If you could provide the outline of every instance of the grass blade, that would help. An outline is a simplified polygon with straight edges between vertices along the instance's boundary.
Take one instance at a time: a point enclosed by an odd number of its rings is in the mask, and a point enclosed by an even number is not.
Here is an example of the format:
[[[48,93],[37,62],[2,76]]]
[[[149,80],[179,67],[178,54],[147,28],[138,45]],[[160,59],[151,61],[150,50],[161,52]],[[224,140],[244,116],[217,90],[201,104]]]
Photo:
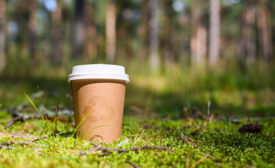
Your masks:
[[[75,137],[73,136],[75,135],[77,130],[79,129],[82,124],[86,119],[88,116],[92,111],[91,109],[81,120],[77,126],[76,127],[76,128],[73,133],[71,137]]]
[[[29,96],[25,93],[24,94],[27,99],[31,104],[34,108],[39,114],[43,121],[47,122],[44,118],[42,114],[38,109],[34,103]],[[51,129],[47,123],[47,126],[50,131]]]
[[[39,114],[44,121],[45,121],[43,116],[41,112],[40,112],[36,106],[30,98],[25,92],[24,94],[25,96],[31,104]]]

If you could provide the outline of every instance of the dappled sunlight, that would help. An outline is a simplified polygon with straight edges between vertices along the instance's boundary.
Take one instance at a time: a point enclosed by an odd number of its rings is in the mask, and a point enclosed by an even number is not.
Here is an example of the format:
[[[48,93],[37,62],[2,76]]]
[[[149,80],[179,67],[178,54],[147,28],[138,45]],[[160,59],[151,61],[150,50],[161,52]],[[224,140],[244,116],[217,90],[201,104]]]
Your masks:
[[[265,0],[208,0],[136,0],[132,1],[114,0],[0,0],[0,168],[45,167],[124,167],[143,168],[158,167],[192,168],[199,167],[274,167],[275,145],[274,139],[275,121],[275,75],[274,21],[275,1]]]
[[[132,83],[137,87],[147,89],[152,91],[153,92],[159,93],[164,92],[167,88],[171,88],[171,86],[169,86],[169,84],[166,78],[162,76],[151,76],[153,77],[147,76],[141,76],[143,77],[138,77],[134,79],[133,79]]]

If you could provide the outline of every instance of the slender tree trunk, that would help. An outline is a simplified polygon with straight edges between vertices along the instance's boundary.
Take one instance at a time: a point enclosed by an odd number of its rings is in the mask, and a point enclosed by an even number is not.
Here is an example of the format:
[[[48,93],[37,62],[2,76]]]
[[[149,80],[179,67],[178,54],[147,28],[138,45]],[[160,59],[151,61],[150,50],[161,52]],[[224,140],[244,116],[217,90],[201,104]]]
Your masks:
[[[97,32],[96,25],[94,21],[94,15],[93,6],[86,1],[85,8],[84,6],[85,14],[86,32],[86,39],[84,52],[84,59],[83,57],[84,62],[86,62],[90,60],[95,57],[96,57],[97,53]]]
[[[120,39],[117,43],[117,47],[116,52],[118,56],[119,54],[120,59],[126,60],[127,57],[130,58],[129,55],[132,52],[128,52],[129,48],[130,48],[128,40],[129,36],[128,38],[127,33],[128,29],[127,25],[127,21],[126,21],[123,19],[122,18],[119,24],[118,23],[117,32],[117,38]],[[124,6],[120,6],[120,7],[122,10]]]
[[[204,66],[206,60],[205,60],[207,48],[206,49],[207,41],[207,33],[206,28],[202,25],[201,20],[202,14],[202,10],[203,2],[198,0],[194,0],[193,2],[192,0],[191,14],[191,18],[192,34],[190,43],[191,51],[191,61],[193,65],[199,65]]]
[[[116,11],[115,0],[108,0],[107,8],[106,13],[106,25],[105,23],[106,29],[106,48],[107,60],[112,63],[114,62],[116,53]]]
[[[5,66],[6,61],[5,50],[5,39],[6,35],[5,30],[6,8],[5,0],[0,0],[0,72],[2,71]]]
[[[141,16],[140,18],[138,31],[141,43],[141,47],[140,54],[141,54],[139,58],[141,60],[145,60],[147,59],[148,51],[148,0],[142,0],[141,7]]]
[[[28,24],[29,34],[29,53],[32,60],[36,60],[37,59],[36,52],[36,34],[37,20],[36,16],[37,6],[38,8],[37,0],[29,0],[29,20]]]
[[[160,65],[159,50],[159,24],[158,20],[159,12],[159,1],[157,0],[149,0],[149,56],[151,68],[154,70],[158,69]]]
[[[210,0],[210,26],[209,51],[209,63],[210,65],[214,65],[218,62],[219,58],[220,42],[220,0]]]
[[[255,11],[253,7],[248,5],[247,4],[245,11],[244,9],[243,20],[242,30],[241,49],[241,54],[242,58],[245,58],[246,63],[250,64],[251,63],[255,61],[256,50],[255,35],[255,29],[254,31],[253,26],[255,23]]]
[[[26,0],[18,0],[16,4],[16,10],[17,14],[15,15],[15,19],[18,26],[18,32],[16,36],[16,46],[17,50],[16,52],[17,56],[17,60],[20,62],[21,59],[25,56],[29,54],[28,39],[28,35],[29,31],[28,28],[28,24],[26,24],[29,20],[29,14],[28,3],[26,3]],[[29,2],[28,0],[27,2]],[[7,59],[9,59],[8,57]]]
[[[173,10],[172,7],[173,0],[162,0],[163,4],[162,6],[163,8],[163,12],[162,21],[163,28],[161,32],[161,43],[162,43],[161,47],[162,52],[165,62],[170,63],[174,62],[175,60],[175,55],[173,47],[173,30],[172,26],[173,22],[172,17],[175,17],[173,16],[172,15],[172,11],[170,10]]]
[[[53,51],[52,60],[53,62],[58,64],[61,63],[62,57],[62,34],[63,36],[62,27],[62,0],[57,0],[57,3],[58,5],[54,12],[53,10],[52,16],[53,24]]]
[[[84,14],[85,10],[84,9],[84,5],[86,4],[86,0],[75,0],[75,16],[74,33],[73,50],[73,57],[76,58],[80,56],[83,56],[84,47],[86,38],[86,30],[85,25]]]
[[[270,14],[267,7],[267,0],[259,0],[259,6],[257,16],[259,33],[260,47],[260,52],[262,56],[262,59],[267,62],[268,61],[271,59],[272,53],[272,34],[270,18]]]

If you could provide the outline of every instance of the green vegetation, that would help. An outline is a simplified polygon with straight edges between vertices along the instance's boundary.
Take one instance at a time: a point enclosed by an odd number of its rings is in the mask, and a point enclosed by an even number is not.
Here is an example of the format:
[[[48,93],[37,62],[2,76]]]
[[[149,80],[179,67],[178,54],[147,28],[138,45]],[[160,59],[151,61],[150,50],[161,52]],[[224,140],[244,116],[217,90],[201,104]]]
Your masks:
[[[19,168],[26,167],[136,167],[130,164],[143,167],[275,167],[275,76],[274,42],[275,18],[275,0],[211,0],[207,1],[197,0],[135,0],[131,1],[121,0],[0,0],[0,168],[5,167]],[[127,86],[123,129],[121,138],[112,144],[100,144],[102,148],[83,155],[81,153],[96,146],[75,136],[76,127],[74,123],[72,99],[70,84],[67,80],[73,66],[81,64],[96,64],[99,63],[119,64],[124,66],[131,82]],[[132,146],[141,147],[146,145],[172,149],[174,152],[152,149],[133,151]],[[250,126],[242,124],[256,123],[259,133],[243,133]],[[122,153],[103,151],[103,147],[110,149],[128,149],[132,151]],[[14,123],[15,119],[22,121]],[[44,114],[50,112],[51,116]],[[42,114],[45,118],[41,119]]]
[[[188,162],[190,167],[198,162],[197,161],[209,154],[207,158],[198,164],[198,167],[243,167],[247,166],[266,167],[274,167],[274,145],[275,141],[274,136],[275,131],[274,119],[265,119],[257,120],[264,128],[261,134],[241,134],[237,132],[240,125],[234,124],[228,121],[212,121],[207,125],[206,121],[200,120],[150,120],[138,119],[135,117],[125,117],[124,121],[122,137],[116,142],[106,145],[111,148],[131,148],[135,140],[139,139],[134,146],[153,145],[162,146],[170,148],[175,152],[171,152],[156,150],[144,150],[136,152],[131,151],[120,154],[116,152],[107,155],[103,155],[101,151],[95,151],[81,157],[79,152],[93,147],[89,142],[73,138],[60,135],[50,136],[44,139],[25,145],[10,145],[16,148],[12,150],[1,148],[1,167],[88,167],[92,166],[105,167],[131,167],[124,161],[129,160],[136,165],[143,167],[181,167]],[[49,130],[45,128],[42,120],[35,120],[24,123],[18,123],[7,130],[3,130],[3,125],[6,123],[7,119],[1,119],[0,131],[23,133],[39,136],[50,134]],[[73,128],[66,123],[58,122],[58,131],[73,131]],[[1,138],[0,142],[19,141],[26,141],[26,138]],[[191,136],[191,132],[198,129],[201,131],[201,135]],[[187,141],[180,139],[181,133],[191,139]],[[241,123],[246,123],[250,120],[242,120]],[[186,160],[189,154],[189,161]]]
[[[121,138],[112,144],[103,144],[103,146],[111,148],[130,149],[134,143],[136,147],[147,145],[166,147],[173,150],[173,152],[151,149],[140,150],[136,152],[132,151],[122,153],[114,152],[107,154],[101,151],[94,151],[82,156],[80,152],[94,147],[91,143],[71,136],[74,131],[71,120],[57,121],[57,134],[53,136],[55,121],[32,120],[24,122],[18,122],[5,130],[4,127],[11,118],[11,114],[4,111],[7,107],[18,105],[24,102],[28,102],[33,113],[37,113],[23,93],[27,93],[31,97],[35,93],[43,91],[44,95],[37,98],[31,98],[37,109],[41,105],[53,110],[58,102],[60,107],[72,109],[70,86],[66,79],[66,76],[61,74],[59,78],[52,78],[50,73],[44,78],[35,77],[14,81],[7,78],[0,86],[0,102],[2,106],[0,114],[0,132],[26,134],[33,136],[26,138],[14,138],[0,135],[0,143],[11,142],[22,142],[46,135],[48,137],[25,145],[13,144],[14,149],[0,148],[0,167],[108,167],[132,167],[124,161],[129,161],[140,167],[182,167],[187,164],[191,167],[274,167],[275,121],[273,117],[275,108],[274,101],[275,95],[272,74],[275,70],[266,66],[266,70],[256,70],[251,68],[245,73],[241,73],[236,69],[212,72],[188,71],[188,68],[173,67],[163,68],[161,72],[147,73],[146,66],[142,70],[137,71],[138,67],[133,65],[128,70],[131,80],[127,88],[124,123]],[[237,131],[243,124],[257,122],[263,126],[262,132],[256,134],[250,133],[242,134]],[[210,115],[215,117],[207,121],[207,115],[208,102],[211,102]],[[262,80],[255,80],[255,76],[262,72],[266,75],[258,76]]]
[[[125,108],[126,114],[134,114],[139,111],[144,115],[166,117],[170,117],[176,119],[180,118],[184,107],[195,107],[206,114],[208,101],[211,101],[211,113],[223,116],[270,116],[274,115],[275,107],[275,95],[274,91],[275,87],[275,79],[273,76],[275,72],[274,66],[268,66],[264,64],[251,65],[246,67],[244,71],[236,66],[229,64],[225,64],[222,68],[218,68],[214,70],[194,70],[187,66],[173,66],[163,67],[158,72],[152,73],[148,65],[144,65],[141,70],[138,63],[132,63],[126,69],[131,81],[127,86]],[[17,105],[27,100],[24,93],[31,95],[35,93],[43,91],[45,95],[33,101],[37,106],[43,105],[47,107],[55,106],[59,103],[65,107],[72,109],[72,103],[70,85],[67,80],[67,76],[71,70],[71,66],[67,68],[48,67],[49,71],[44,71],[44,68],[37,68],[33,74],[25,77],[11,78],[2,78],[4,83],[0,83],[0,101],[3,107],[7,107]]]

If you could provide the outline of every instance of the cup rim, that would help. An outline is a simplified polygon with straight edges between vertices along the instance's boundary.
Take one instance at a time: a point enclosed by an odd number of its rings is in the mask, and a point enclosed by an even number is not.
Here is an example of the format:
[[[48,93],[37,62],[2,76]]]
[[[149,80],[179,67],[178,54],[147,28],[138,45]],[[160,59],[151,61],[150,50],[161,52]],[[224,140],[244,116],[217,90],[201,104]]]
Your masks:
[[[112,79],[123,80],[127,82],[125,83],[129,83],[129,78],[128,74],[125,73],[125,69],[124,67],[120,65],[104,64],[85,64],[83,65],[78,65],[74,66],[71,74],[69,74],[69,78],[68,81],[76,80],[89,79]]]

